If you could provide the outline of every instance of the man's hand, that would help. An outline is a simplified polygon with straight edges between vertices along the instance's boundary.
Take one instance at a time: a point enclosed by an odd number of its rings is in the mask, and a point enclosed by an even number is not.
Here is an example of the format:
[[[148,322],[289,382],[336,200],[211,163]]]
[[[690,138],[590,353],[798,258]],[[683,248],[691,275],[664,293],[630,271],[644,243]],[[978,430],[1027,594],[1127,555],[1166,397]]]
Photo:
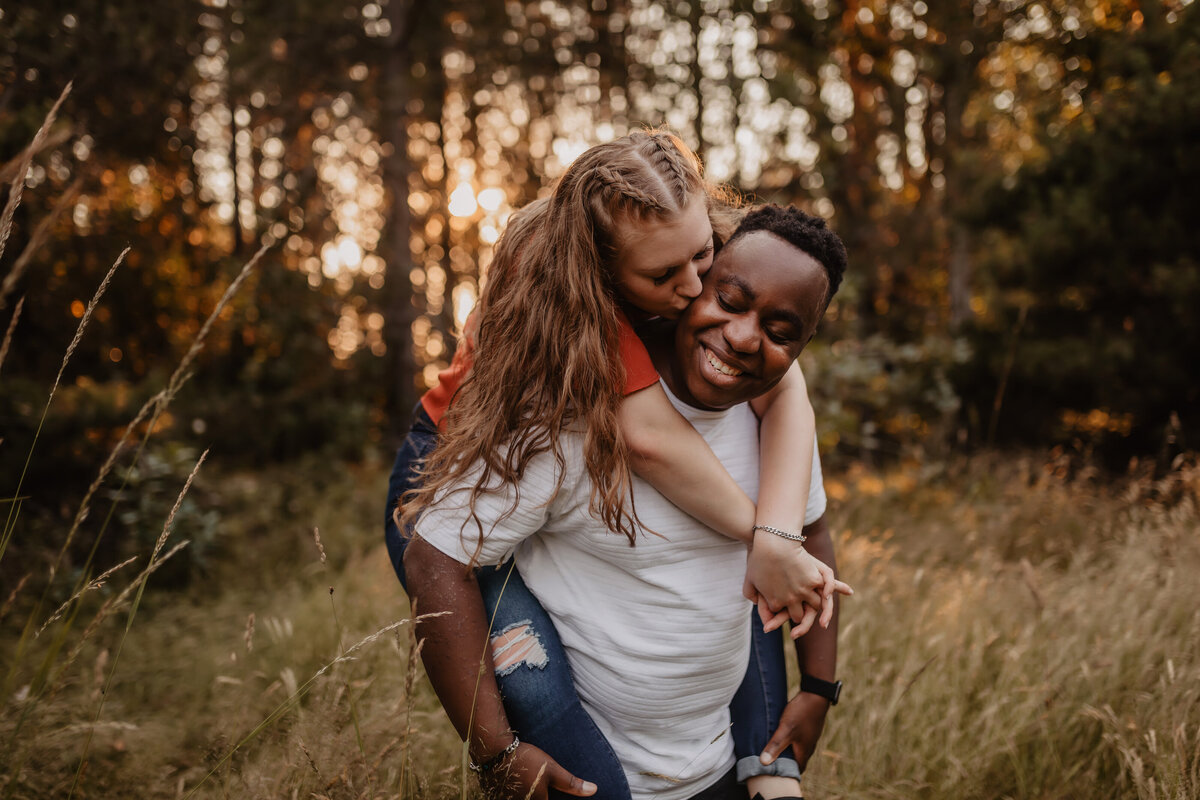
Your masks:
[[[830,705],[828,700],[815,694],[800,692],[787,704],[782,714],[780,725],[764,749],[760,759],[766,764],[772,763],[790,745],[801,772],[805,770],[808,762],[815,750],[823,729],[826,714]]]
[[[404,554],[411,598],[424,613],[417,631],[423,642],[421,653],[428,677],[461,738],[471,742],[476,762],[487,763],[514,741],[505,734],[502,739],[488,738],[488,732],[510,731],[489,653],[485,653],[485,665],[480,666],[480,644],[488,641],[488,624],[476,575],[418,536],[412,540]],[[479,776],[487,795],[508,800],[546,799],[550,785],[565,793],[584,797],[595,793],[597,787],[574,776],[537,747],[521,742],[511,754],[505,756]]]
[[[512,754],[495,767],[480,775],[480,782],[486,797],[501,800],[546,800],[551,787],[566,794],[583,797],[590,796],[597,791],[596,785],[573,775],[543,751],[523,741]]]
[[[798,638],[808,631],[820,611],[820,626],[827,627],[833,612],[832,597],[835,591],[847,595],[854,593],[850,586],[836,579],[832,569],[809,553],[798,543],[787,540],[764,531],[756,533],[749,555],[743,591],[747,598],[758,603],[764,626],[768,632],[777,628],[790,617],[793,623],[792,638]],[[763,613],[764,607],[773,614],[773,618]]]

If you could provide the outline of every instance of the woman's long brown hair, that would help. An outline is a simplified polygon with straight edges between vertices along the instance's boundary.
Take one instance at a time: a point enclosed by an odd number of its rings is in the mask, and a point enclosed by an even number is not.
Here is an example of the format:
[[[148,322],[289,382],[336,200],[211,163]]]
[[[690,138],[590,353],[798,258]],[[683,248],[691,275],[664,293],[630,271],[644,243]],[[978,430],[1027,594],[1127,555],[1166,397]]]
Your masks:
[[[633,545],[639,524],[629,496],[630,478],[626,448],[616,420],[626,373],[619,355],[618,309],[609,269],[618,251],[617,228],[624,220],[670,219],[682,212],[696,192],[706,193],[717,237],[729,234],[733,217],[727,196],[703,182],[698,158],[676,137],[664,131],[641,131],[589,149],[573,163],[555,185],[553,194],[515,213],[499,243],[480,308],[471,371],[452,400],[437,446],[424,463],[421,487],[404,498],[403,522],[410,522],[457,483],[473,482],[468,503],[477,529],[474,507],[479,494],[519,483],[532,457],[551,451],[561,474],[565,462],[558,440],[565,430],[584,430],[584,465],[592,484],[589,510],[612,531],[624,534]]]

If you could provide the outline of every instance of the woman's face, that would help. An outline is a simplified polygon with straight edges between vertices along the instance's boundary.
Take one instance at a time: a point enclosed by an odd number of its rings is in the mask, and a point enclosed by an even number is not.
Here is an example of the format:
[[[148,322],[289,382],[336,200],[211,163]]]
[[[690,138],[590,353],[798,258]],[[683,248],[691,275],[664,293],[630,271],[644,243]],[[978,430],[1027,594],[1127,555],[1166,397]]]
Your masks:
[[[701,278],[711,266],[713,257],[713,230],[709,219],[706,199],[703,193],[694,192],[681,214],[667,220],[655,219],[638,220],[625,217],[617,222],[613,237],[617,244],[617,255],[613,267],[614,286],[625,301],[647,317],[660,316],[675,320],[701,290]]]

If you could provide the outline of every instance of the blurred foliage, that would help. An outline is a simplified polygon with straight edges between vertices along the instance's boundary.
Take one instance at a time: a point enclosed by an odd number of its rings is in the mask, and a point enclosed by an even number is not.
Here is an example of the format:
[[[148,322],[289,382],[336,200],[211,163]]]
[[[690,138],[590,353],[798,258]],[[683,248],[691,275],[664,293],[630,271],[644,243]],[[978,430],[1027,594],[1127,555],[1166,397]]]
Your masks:
[[[135,462],[117,466],[124,487],[103,493],[100,498],[118,509],[114,518],[122,528],[108,538],[119,546],[118,558],[142,555],[153,550],[181,490],[200,454],[190,447],[171,443],[146,449]],[[170,559],[153,576],[151,585],[179,588],[209,569],[221,515],[212,507],[214,501],[204,490],[202,484],[193,486],[183,498],[173,520],[171,545],[184,539],[190,543]],[[100,510],[106,511],[108,503],[100,502]]]
[[[821,452],[869,461],[921,453],[931,446],[935,451],[931,455],[947,455],[945,447],[956,429],[960,400],[949,378],[955,368],[969,360],[970,351],[964,340],[941,336],[929,336],[920,341],[899,344],[881,333],[861,339],[843,339],[828,347],[818,342],[808,348],[801,360],[814,406],[818,409],[818,427]]]
[[[1105,81],[1083,94],[1083,112],[1049,147],[1044,161],[1024,167],[1010,182],[982,195],[980,208],[991,246],[980,257],[988,281],[987,309],[970,332],[977,357],[960,375],[959,387],[981,417],[994,407],[994,376],[1011,370],[994,427],[1007,439],[1019,437],[1032,442],[1080,441],[1117,457],[1146,452],[1165,456],[1200,445],[1200,387],[1190,366],[1200,354],[1200,323],[1193,312],[1200,304],[1200,229],[1179,211],[1200,205],[1200,15],[1191,12],[1173,26],[1160,17],[1141,29],[1109,31],[1089,38],[1088,56]]]
[[[41,461],[111,440],[126,418],[98,398],[108,389],[150,394],[187,348],[227,283],[261,241],[274,245],[256,276],[226,312],[195,368],[205,376],[180,396],[165,436],[212,445],[215,458],[263,464],[313,452],[351,458],[391,444],[414,399],[453,353],[456,325],[484,285],[492,246],[510,210],[529,201],[584,147],[643,125],[670,124],[705,157],[709,175],[763,200],[794,202],[829,218],[850,247],[852,271],[826,322],[812,392],[848,454],[1018,441],[1069,442],[1078,437],[1121,456],[1195,445],[1197,389],[1183,365],[1200,349],[1194,320],[1200,251],[1189,215],[1195,199],[1198,17],[1194,3],[1081,0],[966,5],[852,0],[709,0],[685,5],[643,0],[517,2],[302,0],[285,8],[260,0],[212,0],[193,6],[116,2],[7,6],[0,15],[0,168],[10,167],[64,83],[75,83],[47,147],[33,160],[4,267],[30,247],[30,268],[4,303],[27,297],[0,389],[8,434],[0,454],[6,474],[29,439],[17,407],[39,409],[34,387],[49,385],[87,298],[122,246],[134,247],[65,375],[82,395],[97,394],[87,441],[66,421],[50,421]],[[33,233],[49,219],[44,242]]]
[[[48,416],[24,476],[19,531],[9,546],[17,557],[6,560],[4,578],[16,580],[31,565],[53,560],[54,553],[63,545],[72,520],[98,470],[115,447],[125,427],[166,376],[155,374],[149,381],[133,384],[117,381],[98,383],[85,379],[60,389],[54,400],[56,412]],[[149,420],[140,426],[132,443],[120,454],[111,474],[91,502],[79,535],[65,553],[63,568],[74,580],[79,569],[95,560],[101,571],[134,555],[143,557],[151,550],[198,454],[193,444],[149,439],[150,445],[138,453],[138,442],[150,430]],[[47,387],[25,380],[9,379],[0,398],[0,419],[4,420],[5,447],[0,450],[0,472],[15,481],[22,473],[33,439],[36,422],[46,399]],[[174,558],[155,579],[184,585],[202,568],[216,523],[215,512],[202,510],[212,499],[195,490],[182,505],[176,527],[194,543]],[[153,424],[158,435],[174,426],[175,419],[170,411]]]

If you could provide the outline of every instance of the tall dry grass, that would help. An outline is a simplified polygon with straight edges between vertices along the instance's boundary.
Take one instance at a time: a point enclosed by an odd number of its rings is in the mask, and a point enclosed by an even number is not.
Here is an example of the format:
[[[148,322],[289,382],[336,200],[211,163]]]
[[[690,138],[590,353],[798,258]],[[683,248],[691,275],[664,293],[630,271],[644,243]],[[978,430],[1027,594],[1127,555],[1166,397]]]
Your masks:
[[[857,591],[843,607],[840,665],[847,699],[831,713],[827,737],[806,781],[811,798],[1072,798],[1105,797],[1181,800],[1200,797],[1200,604],[1195,600],[1200,566],[1200,469],[1193,460],[1180,460],[1166,478],[1141,477],[1115,491],[1086,474],[1067,478],[1061,462],[988,456],[957,477],[853,474],[836,486],[844,498],[835,511],[841,570]]]
[[[143,567],[124,582],[124,569],[139,559],[130,559],[94,577],[94,557],[116,509],[117,499],[89,526],[85,526],[98,491],[108,483],[120,484],[111,496],[118,499],[149,438],[158,430],[155,424],[192,375],[191,367],[220,315],[267,250],[263,246],[232,281],[166,383],[135,415],[79,504],[73,521],[43,577],[44,564],[20,565],[27,570],[0,606],[0,639],[3,655],[0,682],[0,792],[4,797],[93,796],[110,792],[129,797],[130,785],[110,786],[103,768],[105,741],[111,735],[132,736],[141,726],[120,717],[130,706],[128,691],[141,685],[122,681],[122,653],[141,660],[146,655],[128,644],[150,575],[188,543],[181,541],[168,548],[177,512],[205,456],[187,478]],[[357,658],[360,651],[406,622],[383,626],[347,648],[340,639],[332,657],[301,683],[285,681],[286,697],[221,754],[187,786],[188,777],[181,779],[175,795],[186,787],[196,794],[253,739],[293,709],[336,668]],[[23,535],[21,513],[23,482],[29,465],[38,455],[38,438],[75,351],[85,336],[94,312],[128,251],[128,247],[114,262],[84,312],[48,394],[19,476],[9,476],[11,494],[4,499],[4,525],[0,535],[0,560],[8,551],[10,542]],[[69,86],[51,109],[29,148],[3,170],[10,183],[0,219],[0,256],[10,238],[27,171],[47,140]],[[59,201],[56,212],[37,226],[0,286],[0,309],[47,238],[50,224],[68,201],[73,189]],[[63,591],[61,565],[76,536],[91,537],[91,551],[79,567],[67,601],[51,612],[47,606],[50,596]],[[10,318],[0,350],[0,363],[20,336],[18,325],[22,303],[18,303]],[[129,448],[137,448],[124,476],[112,476],[119,455]],[[102,594],[109,584],[122,584],[121,588]],[[349,683],[342,681],[340,692],[353,691]],[[99,741],[101,752],[97,757],[93,746]],[[360,741],[360,757],[367,753]]]
[[[59,110],[72,89],[72,84],[68,83],[48,112],[30,144],[9,164],[4,165],[0,171],[8,182],[8,190],[3,209],[0,213],[0,257],[3,256],[12,231],[15,212],[21,201],[27,173],[33,160],[47,142]],[[4,307],[4,300],[11,291],[29,260],[23,254],[10,269],[10,273],[0,285],[0,308]],[[31,240],[31,244],[40,239],[36,232]]]
[[[230,547],[249,552],[261,541],[262,561],[232,558],[217,568],[211,580],[182,595],[146,596],[146,608],[124,643],[125,655],[95,731],[87,775],[87,796],[189,797],[409,797],[458,795],[462,775],[441,766],[458,763],[459,743],[431,693],[418,677],[419,658],[402,596],[367,519],[377,523],[382,467],[338,471],[346,475],[322,492],[294,501],[295,493],[314,473],[294,467],[221,478]],[[113,639],[94,638],[53,706],[60,727],[42,738],[23,775],[23,790],[31,796],[65,796],[87,725],[65,723],[67,706],[96,702],[114,658]],[[329,558],[322,562],[308,525],[286,520],[288,506],[294,516],[318,523]],[[271,541],[261,540],[263,523],[270,525]],[[331,611],[331,597],[338,604],[336,621]]]
[[[841,570],[857,591],[843,606],[840,671],[847,687],[805,780],[807,798],[1198,798],[1200,792],[1200,618],[1192,589],[1200,562],[1200,469],[1186,461],[1163,479],[1137,478],[1113,488],[1090,477],[1056,475],[1054,462],[1032,457],[1011,461],[989,456],[958,470],[830,475],[831,490],[845,494],[828,512],[838,531]],[[132,787],[151,797],[212,797],[451,798],[475,787],[461,772],[459,742],[422,675],[409,627],[387,634],[385,646],[356,651],[352,660],[337,660],[341,642],[360,639],[408,610],[377,538],[384,469],[378,465],[334,469],[321,465],[219,477],[233,553],[265,552],[225,564],[209,585],[154,611],[130,631],[126,660],[96,731],[89,796],[120,796]],[[40,781],[70,766],[67,745],[84,735],[64,719],[62,728],[37,755]],[[82,657],[62,700],[97,691],[105,649],[97,644]],[[319,470],[326,482],[323,491],[294,500]],[[312,537],[312,524],[320,527],[324,562]],[[338,626],[330,612],[330,588],[338,607]],[[307,679],[336,661],[302,692]]]
[[[134,416],[77,505],[73,521],[45,563],[19,565],[25,572],[0,607],[0,797],[202,797],[249,793],[255,796],[335,795],[374,796],[377,788],[394,785],[428,787],[429,781],[389,760],[402,743],[406,750],[421,737],[408,731],[383,741],[374,733],[420,714],[413,690],[417,643],[400,629],[411,626],[403,609],[393,607],[401,621],[363,626],[362,613],[340,614],[331,584],[323,610],[294,625],[290,617],[300,605],[293,591],[270,595],[257,630],[252,611],[241,632],[243,650],[227,648],[217,590],[206,593],[208,607],[191,617],[191,601],[164,607],[145,591],[149,577],[189,542],[172,541],[177,513],[206,456],[202,456],[184,483],[150,552],[95,575],[94,559],[136,464],[162,416],[193,374],[192,365],[220,316],[267,251],[265,246],[238,272],[164,385]],[[10,185],[0,218],[0,256],[8,240],[29,166],[48,141],[63,141],[62,132],[51,130],[64,91],[26,152],[0,170]],[[383,641],[394,641],[391,666],[402,692],[360,714],[356,697],[371,683],[358,666]],[[115,260],[83,314],[47,398],[25,458],[25,469],[38,455],[38,434],[53,408],[57,390],[127,249]],[[51,217],[37,226],[0,286],[0,310],[45,240],[51,223],[70,198],[67,192]],[[3,506],[0,559],[23,531],[21,513],[24,469],[12,482]],[[0,366],[12,346],[20,347],[20,301],[10,317],[0,349]],[[78,537],[91,544],[84,562],[64,571],[66,555]],[[338,748],[335,734],[348,707],[354,747]],[[262,586],[252,581],[250,594],[237,596],[237,605],[262,602]],[[244,770],[250,759],[266,757],[274,763],[269,771]],[[244,569],[231,571],[220,586],[239,585],[247,577]],[[246,506],[258,514],[265,492],[257,490]],[[56,610],[47,605],[54,595],[69,596]],[[100,496],[113,499],[95,514],[93,505]],[[128,463],[122,475],[115,469],[121,459]],[[22,548],[19,557],[40,549]]]

